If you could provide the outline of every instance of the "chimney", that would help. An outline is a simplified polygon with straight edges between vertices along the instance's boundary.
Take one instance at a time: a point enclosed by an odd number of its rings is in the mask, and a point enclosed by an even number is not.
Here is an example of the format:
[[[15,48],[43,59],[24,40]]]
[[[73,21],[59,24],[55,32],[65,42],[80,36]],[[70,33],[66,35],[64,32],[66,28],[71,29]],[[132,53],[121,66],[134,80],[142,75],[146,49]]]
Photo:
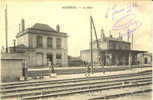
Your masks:
[[[60,32],[60,28],[59,24],[57,24],[56,29],[57,32]]]
[[[104,40],[105,36],[103,27],[101,30],[101,39]]]
[[[22,33],[25,29],[25,22],[23,18],[21,21],[21,31]]]

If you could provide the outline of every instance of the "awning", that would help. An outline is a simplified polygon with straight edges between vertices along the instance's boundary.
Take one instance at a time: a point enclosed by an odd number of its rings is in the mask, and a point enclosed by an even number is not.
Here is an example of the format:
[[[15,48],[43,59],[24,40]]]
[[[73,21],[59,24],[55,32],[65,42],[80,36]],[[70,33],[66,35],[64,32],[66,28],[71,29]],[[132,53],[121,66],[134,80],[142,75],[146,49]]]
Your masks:
[[[134,50],[130,50],[122,49],[110,49],[102,50],[102,48],[100,51],[104,52],[102,51],[107,52],[121,52],[134,53],[146,53],[147,51]]]

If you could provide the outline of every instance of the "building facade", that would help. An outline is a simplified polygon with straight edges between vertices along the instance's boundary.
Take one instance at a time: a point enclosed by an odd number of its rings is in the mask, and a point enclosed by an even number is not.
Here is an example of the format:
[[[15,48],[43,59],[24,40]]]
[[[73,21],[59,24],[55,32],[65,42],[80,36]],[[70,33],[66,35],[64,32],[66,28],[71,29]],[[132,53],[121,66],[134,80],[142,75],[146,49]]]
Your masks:
[[[111,34],[109,37],[105,37],[104,31],[102,29],[101,37],[99,40],[98,38],[99,48],[97,48],[97,42],[96,40],[92,42],[93,46],[93,63],[96,64],[107,65],[105,66],[114,65],[127,65],[136,64],[138,63],[137,58],[137,54],[139,53],[143,53],[146,51],[132,50],[131,49],[131,43],[127,41],[122,40],[122,37],[116,38],[114,38]],[[85,50],[81,50],[80,52],[80,56],[82,60],[90,63],[91,59],[91,50],[89,49]]]
[[[67,36],[68,38],[67,33],[61,32],[60,33],[60,28],[58,24],[55,30],[49,26],[45,24],[42,24],[38,23],[34,24],[31,28],[24,29],[24,21],[21,22],[21,27],[22,27],[20,31],[18,32],[16,37],[17,41],[17,46],[15,46],[15,52],[26,53],[28,57],[27,61],[29,66],[45,66],[49,63],[47,62],[50,61],[55,65],[60,66],[67,66],[68,64],[68,56]],[[11,50],[13,50],[14,47],[13,46]]]
[[[138,60],[140,64],[143,63],[143,64],[152,65],[152,53],[140,53],[138,56]],[[143,56],[143,60],[142,58]]]

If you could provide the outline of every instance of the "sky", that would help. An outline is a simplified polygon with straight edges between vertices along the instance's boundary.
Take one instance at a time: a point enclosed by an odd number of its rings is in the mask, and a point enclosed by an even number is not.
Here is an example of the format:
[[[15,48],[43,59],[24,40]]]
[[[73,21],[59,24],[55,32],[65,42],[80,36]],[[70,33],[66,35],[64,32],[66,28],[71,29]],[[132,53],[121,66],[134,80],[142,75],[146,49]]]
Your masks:
[[[65,1],[57,0],[59,1],[53,0],[52,1],[46,0],[37,0],[37,2],[34,0],[1,0],[0,5],[0,35],[1,39],[0,44],[1,46],[5,46],[5,23],[4,14],[5,4],[7,1],[8,15],[8,44],[9,46],[13,45],[13,40],[19,30],[19,23],[23,17],[25,21],[25,28],[30,27],[36,23],[40,23],[47,24],[56,30],[56,25],[59,24],[60,26],[60,31],[68,33],[68,54],[72,56],[80,56],[80,50],[88,49],[90,40],[90,16],[93,17],[98,37],[100,39],[101,31],[102,27],[106,36],[109,36],[110,32],[114,37],[118,37],[119,32],[125,41],[127,37],[127,31],[129,28],[134,37],[134,49],[139,50],[143,50],[147,51],[152,52],[152,4],[151,0],[137,0],[133,1],[125,0],[115,0],[117,1],[109,0],[96,0],[92,1],[86,0],[78,0],[74,1],[70,0]],[[93,38],[95,39],[94,33]]]

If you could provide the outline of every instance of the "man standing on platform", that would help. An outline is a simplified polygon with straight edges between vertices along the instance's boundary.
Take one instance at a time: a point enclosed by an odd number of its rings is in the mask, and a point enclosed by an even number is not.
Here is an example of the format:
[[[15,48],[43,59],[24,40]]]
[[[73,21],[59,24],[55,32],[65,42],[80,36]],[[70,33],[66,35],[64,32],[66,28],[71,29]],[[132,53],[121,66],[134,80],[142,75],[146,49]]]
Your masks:
[[[27,64],[25,60],[23,60],[22,64],[22,68],[23,72],[22,70],[23,74],[24,80],[27,80]]]
[[[54,73],[54,65],[51,61],[51,72]]]
[[[86,61],[83,61],[83,64],[86,68],[87,63],[86,65]]]
[[[87,76],[91,75],[90,74],[90,65],[87,61],[86,63],[87,68],[86,75]]]
[[[54,73],[54,68],[53,64],[49,59],[48,63],[49,69],[50,67],[50,72],[53,73]]]

